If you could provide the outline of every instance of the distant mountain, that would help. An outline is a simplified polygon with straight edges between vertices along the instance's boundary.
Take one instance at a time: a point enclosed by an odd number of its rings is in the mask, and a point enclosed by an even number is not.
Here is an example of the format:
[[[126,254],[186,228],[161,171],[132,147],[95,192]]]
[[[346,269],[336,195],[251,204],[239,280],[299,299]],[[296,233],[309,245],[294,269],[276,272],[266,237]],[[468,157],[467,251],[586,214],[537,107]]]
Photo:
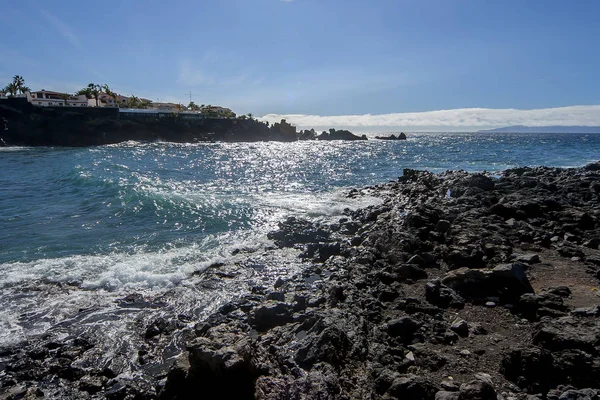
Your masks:
[[[600,126],[547,126],[535,127],[516,125],[518,126],[512,126],[493,129],[485,130],[478,130],[479,133],[543,133],[600,133]]]

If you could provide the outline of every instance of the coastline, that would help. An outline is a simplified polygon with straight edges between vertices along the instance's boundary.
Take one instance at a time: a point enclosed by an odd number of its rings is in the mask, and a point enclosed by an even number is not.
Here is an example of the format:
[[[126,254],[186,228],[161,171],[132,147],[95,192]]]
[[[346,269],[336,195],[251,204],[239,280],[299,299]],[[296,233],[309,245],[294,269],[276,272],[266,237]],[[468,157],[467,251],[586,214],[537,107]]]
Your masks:
[[[291,142],[301,140],[367,140],[366,135],[358,136],[348,131],[331,129],[320,134],[312,130],[297,131],[295,126],[288,124],[285,120],[271,125],[251,118],[212,118],[204,117],[199,114],[189,114],[157,111],[152,113],[137,113],[117,108],[33,106],[24,98],[0,99],[0,147],[13,146],[49,146],[82,147],[122,143],[127,141],[188,143],[209,142],[247,142],[268,141]]]
[[[0,379],[5,394],[35,396],[41,392],[52,398],[96,396],[100,398],[190,398],[188,394],[200,393],[208,398],[311,398],[334,399],[357,398],[471,399],[514,398],[557,398],[569,390],[600,387],[600,331],[597,289],[600,267],[599,240],[600,162],[580,168],[520,168],[504,171],[499,179],[458,171],[436,174],[408,169],[398,181],[351,191],[348,196],[374,195],[383,199],[383,204],[352,212],[335,224],[318,227],[307,221],[291,219],[280,223],[280,229],[269,236],[279,246],[301,246],[312,265],[293,279],[277,282],[274,287],[254,287],[251,293],[225,305],[205,321],[194,325],[176,317],[141,330],[149,347],[141,357],[151,361],[171,334],[180,331],[187,347],[171,367],[151,376],[123,377],[116,368],[108,369],[84,363],[94,346],[83,338],[68,338],[62,343],[37,342],[1,352],[6,372]],[[206,274],[218,273],[220,266],[215,264]]]

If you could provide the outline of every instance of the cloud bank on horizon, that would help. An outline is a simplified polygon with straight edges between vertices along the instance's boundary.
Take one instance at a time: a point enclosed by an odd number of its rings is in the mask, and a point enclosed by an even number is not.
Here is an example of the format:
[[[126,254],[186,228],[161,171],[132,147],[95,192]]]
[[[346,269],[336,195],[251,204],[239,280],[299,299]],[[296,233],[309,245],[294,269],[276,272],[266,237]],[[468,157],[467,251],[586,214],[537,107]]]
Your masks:
[[[317,129],[328,128],[352,128],[365,131],[372,130],[382,130],[395,128],[409,130],[425,130],[444,129],[451,130],[486,129],[517,125],[530,126],[600,126],[600,105],[588,105],[526,110],[513,109],[468,108],[432,111],[382,114],[349,115],[329,116],[294,114],[270,114],[263,116],[261,120],[273,123],[284,119],[302,129],[313,128]]]

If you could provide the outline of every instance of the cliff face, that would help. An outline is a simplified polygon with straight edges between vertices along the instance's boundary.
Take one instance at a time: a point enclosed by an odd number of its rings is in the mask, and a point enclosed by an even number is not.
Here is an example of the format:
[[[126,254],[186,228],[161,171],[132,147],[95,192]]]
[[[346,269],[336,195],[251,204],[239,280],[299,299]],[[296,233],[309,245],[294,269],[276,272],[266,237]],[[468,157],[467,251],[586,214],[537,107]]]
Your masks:
[[[112,144],[130,140],[143,141],[193,142],[212,141],[263,141],[267,140],[288,141],[297,140],[296,132],[284,131],[255,120],[187,118],[180,114],[163,114],[159,116],[139,115],[122,115],[117,108],[84,108],[40,107],[33,106],[24,99],[7,99],[0,102],[0,144],[9,145],[48,146],[84,146]]]

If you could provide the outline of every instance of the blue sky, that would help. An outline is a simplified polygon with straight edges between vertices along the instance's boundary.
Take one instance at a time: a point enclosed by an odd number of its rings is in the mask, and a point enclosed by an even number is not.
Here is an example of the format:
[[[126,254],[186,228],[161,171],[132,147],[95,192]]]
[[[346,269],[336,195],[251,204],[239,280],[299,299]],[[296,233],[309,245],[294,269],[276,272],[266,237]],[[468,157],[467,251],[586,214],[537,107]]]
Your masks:
[[[280,116],[339,116],[373,114],[419,113],[426,111],[480,108],[489,109],[552,109],[577,105],[600,105],[600,80],[597,76],[600,59],[596,41],[600,34],[600,2],[593,0],[564,1],[554,0],[499,0],[495,1],[463,0],[410,1],[402,0],[333,0],[103,1],[3,1],[0,31],[0,82],[3,86],[15,74],[23,75],[31,89],[77,90],[90,82],[106,83],[123,95],[133,94],[155,100],[189,103],[188,91],[196,103],[225,105],[241,113]],[[587,117],[600,118],[600,108],[591,107]],[[571,115],[570,108],[562,114]]]

